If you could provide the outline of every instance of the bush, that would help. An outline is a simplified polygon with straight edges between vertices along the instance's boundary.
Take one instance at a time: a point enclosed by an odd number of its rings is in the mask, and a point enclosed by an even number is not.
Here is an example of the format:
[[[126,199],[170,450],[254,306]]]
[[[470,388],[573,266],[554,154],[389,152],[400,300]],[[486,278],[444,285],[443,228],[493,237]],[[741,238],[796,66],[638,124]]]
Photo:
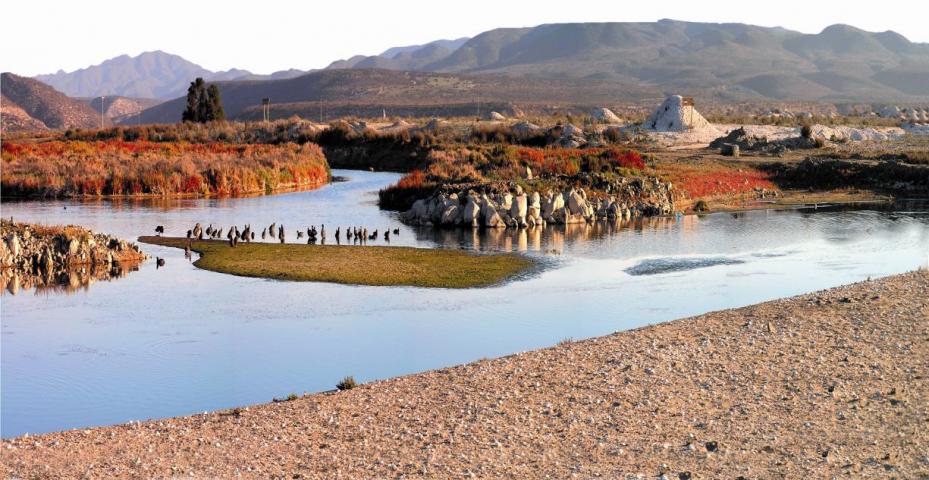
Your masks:
[[[705,212],[709,210],[709,209],[708,205],[706,201],[702,199],[700,199],[695,202],[693,209],[696,212]]]
[[[336,386],[337,389],[341,391],[345,390],[349,390],[357,387],[357,383],[352,376],[345,376]]]
[[[801,134],[802,138],[806,138],[807,139],[811,138],[812,134],[812,129],[810,125],[808,124],[804,124],[801,128]]]

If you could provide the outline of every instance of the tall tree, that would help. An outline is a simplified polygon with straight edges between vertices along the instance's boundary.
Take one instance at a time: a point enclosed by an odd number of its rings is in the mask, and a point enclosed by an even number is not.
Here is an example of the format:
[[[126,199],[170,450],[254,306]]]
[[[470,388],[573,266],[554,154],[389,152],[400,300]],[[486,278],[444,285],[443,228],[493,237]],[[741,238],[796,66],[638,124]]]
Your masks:
[[[221,102],[220,91],[218,87],[215,84],[211,84],[207,91],[207,96],[209,100],[211,115],[210,120],[225,120],[225,113]]]
[[[217,86],[212,84],[207,87],[206,83],[202,78],[198,78],[193,82],[191,82],[187,95],[186,108],[182,115],[182,121],[198,122],[203,123],[216,120],[225,120],[225,115],[220,96],[220,92]]]
[[[186,108],[182,115],[182,121],[199,122],[201,121],[201,113],[200,109],[201,99],[204,95],[204,82],[202,78],[197,78],[195,81],[191,82],[187,93]]]

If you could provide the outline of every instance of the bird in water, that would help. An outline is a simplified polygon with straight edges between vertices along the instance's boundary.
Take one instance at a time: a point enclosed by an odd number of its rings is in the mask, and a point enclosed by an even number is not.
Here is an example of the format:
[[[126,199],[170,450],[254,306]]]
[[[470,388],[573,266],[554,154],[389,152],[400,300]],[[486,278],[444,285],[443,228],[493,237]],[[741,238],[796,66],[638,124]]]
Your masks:
[[[160,235],[164,234],[164,228],[162,225],[158,225],[155,229],[156,234],[160,236]]]
[[[165,259],[160,257],[156,257],[156,270],[159,268],[164,266],[165,264]]]
[[[400,232],[399,228],[395,228],[393,231],[394,236],[395,235],[399,235],[399,230]]]

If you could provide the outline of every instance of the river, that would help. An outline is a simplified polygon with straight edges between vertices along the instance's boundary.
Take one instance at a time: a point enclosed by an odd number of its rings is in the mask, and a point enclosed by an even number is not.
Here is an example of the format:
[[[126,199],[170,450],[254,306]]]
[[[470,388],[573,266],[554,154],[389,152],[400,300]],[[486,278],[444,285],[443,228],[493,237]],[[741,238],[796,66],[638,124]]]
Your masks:
[[[353,286],[241,278],[197,269],[176,249],[141,245],[153,258],[122,279],[97,282],[75,291],[37,290],[2,295],[2,428],[2,437],[181,415],[262,402],[295,393],[329,390],[346,374],[365,382],[553,345],[565,339],[581,339],[720,309],[730,308],[919,268],[929,261],[929,215],[925,207],[888,210],[771,210],[643,220],[621,225],[553,226],[531,232],[440,230],[402,226],[395,214],[377,209],[376,190],[398,180],[398,174],[335,170],[334,174],[348,179],[317,190],[252,198],[156,201],[48,201],[3,203],[1,216],[23,221],[79,225],[128,239],[154,233],[155,225],[165,225],[169,235],[182,235],[196,222],[220,226],[284,224],[290,241],[297,241],[295,229],[324,223],[329,232],[348,225],[400,229],[390,245],[520,251],[544,258],[547,268],[527,278],[487,289],[456,290]],[[165,257],[166,265],[157,269],[153,257]]]

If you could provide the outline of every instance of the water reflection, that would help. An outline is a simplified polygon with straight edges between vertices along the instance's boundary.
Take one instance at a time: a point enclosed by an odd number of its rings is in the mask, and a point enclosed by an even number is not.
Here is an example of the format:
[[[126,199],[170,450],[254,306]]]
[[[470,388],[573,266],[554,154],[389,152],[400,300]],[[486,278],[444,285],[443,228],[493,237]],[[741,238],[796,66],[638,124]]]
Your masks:
[[[565,246],[569,245],[573,248],[603,244],[608,237],[620,235],[629,231],[639,235],[648,234],[661,235],[670,231],[692,232],[696,228],[697,216],[653,217],[628,219],[602,220],[592,223],[553,225],[523,229],[442,228],[422,227],[415,227],[416,238],[419,242],[432,244],[442,248],[456,248],[489,251],[540,252],[559,254],[564,253]]]
[[[70,269],[64,271],[48,272],[40,270],[34,273],[19,272],[13,269],[3,269],[0,273],[0,288],[4,295],[9,294],[16,295],[20,293],[34,290],[36,294],[71,294],[81,291],[85,292],[95,283],[101,281],[110,281],[124,277],[130,273],[138,270],[142,262],[123,262],[110,265],[97,265],[93,264]]]

